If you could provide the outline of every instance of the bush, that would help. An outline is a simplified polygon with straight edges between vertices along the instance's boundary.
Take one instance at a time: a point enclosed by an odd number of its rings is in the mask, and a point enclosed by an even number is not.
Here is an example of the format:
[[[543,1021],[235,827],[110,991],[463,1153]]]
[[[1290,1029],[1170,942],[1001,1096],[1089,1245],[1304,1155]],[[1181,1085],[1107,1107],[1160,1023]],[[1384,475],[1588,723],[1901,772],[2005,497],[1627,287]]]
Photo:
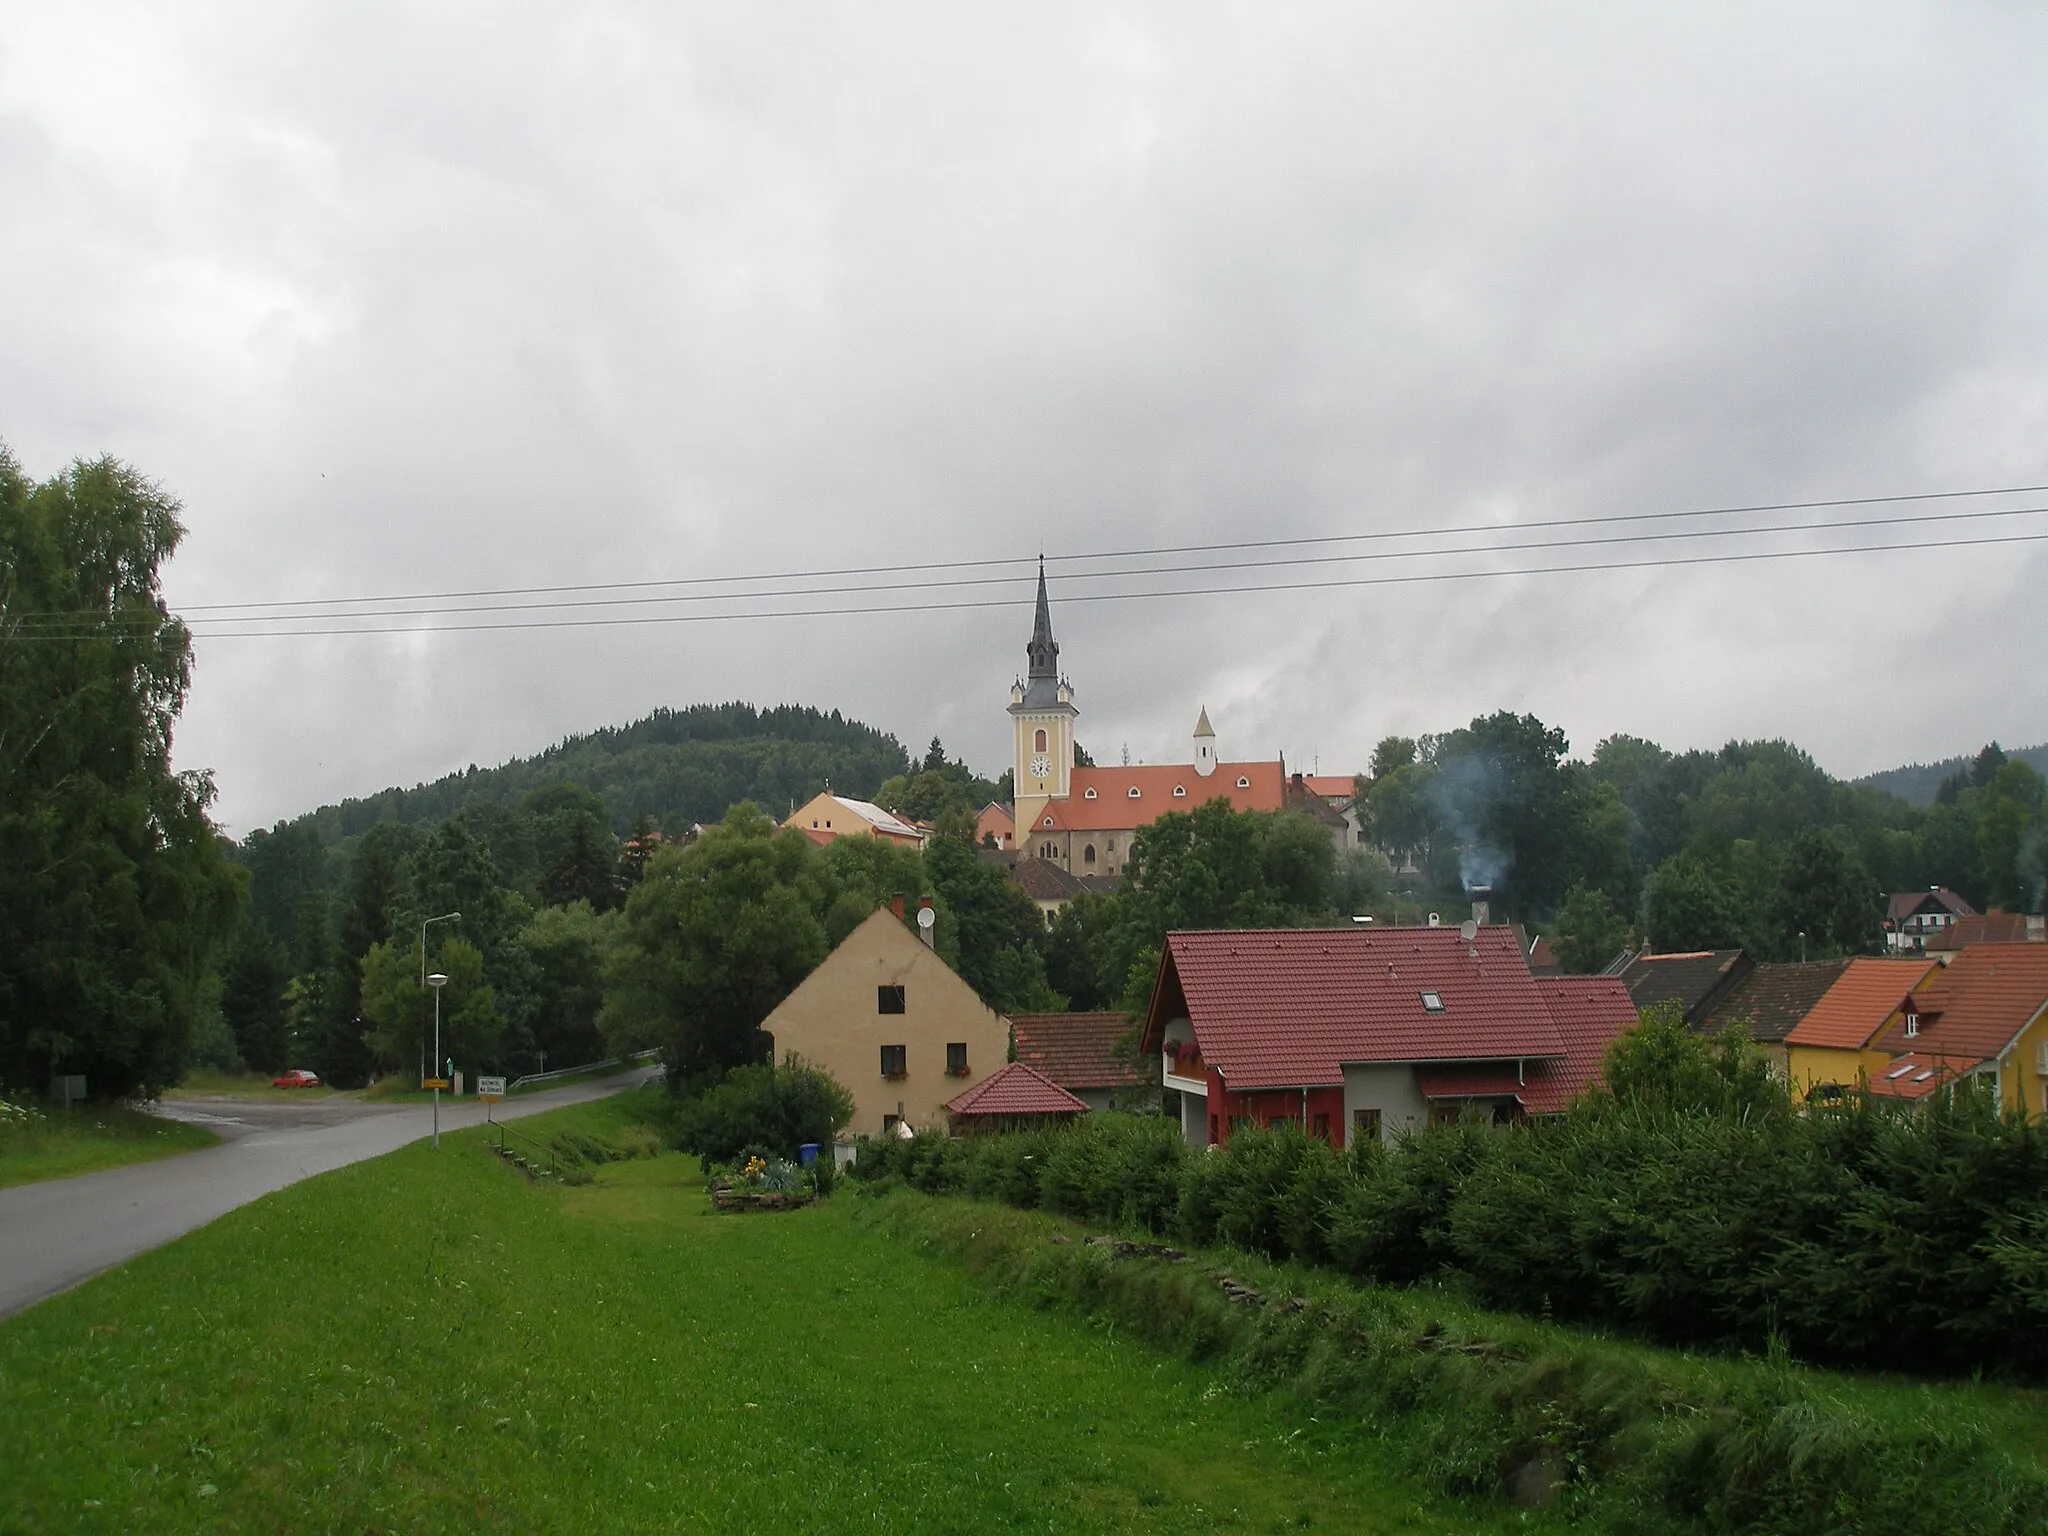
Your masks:
[[[794,1158],[800,1145],[811,1141],[828,1148],[852,1115],[852,1097],[828,1073],[794,1060],[783,1066],[758,1065],[734,1068],[705,1091],[680,1099],[672,1113],[672,1132],[677,1146],[715,1162],[728,1162],[754,1144],[778,1157]]]

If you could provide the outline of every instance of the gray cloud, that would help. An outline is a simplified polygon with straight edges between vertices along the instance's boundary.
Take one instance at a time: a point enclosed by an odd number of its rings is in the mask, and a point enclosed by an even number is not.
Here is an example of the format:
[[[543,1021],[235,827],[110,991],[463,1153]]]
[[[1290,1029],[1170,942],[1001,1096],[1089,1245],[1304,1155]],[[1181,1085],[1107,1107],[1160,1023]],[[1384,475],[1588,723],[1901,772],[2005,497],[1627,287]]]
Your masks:
[[[1032,554],[2048,480],[2041,18],[1997,7],[1601,7],[1051,8],[1018,25],[942,6],[784,16],[715,7],[416,8],[31,6],[0,3],[0,432],[36,474],[108,450],[159,476],[185,499],[192,536],[169,576],[181,604]],[[1502,705],[1562,723],[1579,751],[1620,729],[1683,746],[1786,733],[1843,773],[2048,732],[2026,644],[2048,557],[2005,549],[1092,605],[1055,581],[1056,622],[1097,756],[1177,753],[1206,701],[1226,750],[1356,768],[1384,732],[1441,729]],[[223,816],[239,830],[332,798],[518,752],[661,705],[732,696],[816,701],[999,768],[1029,614],[1012,610],[527,633],[204,642],[179,759],[218,770]]]

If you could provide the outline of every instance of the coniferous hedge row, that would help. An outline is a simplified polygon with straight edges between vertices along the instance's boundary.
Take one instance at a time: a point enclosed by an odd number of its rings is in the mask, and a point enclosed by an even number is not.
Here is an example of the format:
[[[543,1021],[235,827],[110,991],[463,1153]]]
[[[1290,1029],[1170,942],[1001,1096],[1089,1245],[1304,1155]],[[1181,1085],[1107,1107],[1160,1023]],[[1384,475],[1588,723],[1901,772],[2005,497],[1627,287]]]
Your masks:
[[[1958,1090],[1914,1113],[1855,1099],[1806,1114],[1767,1104],[1730,1112],[1649,1097],[1594,1096],[1552,1123],[1502,1129],[1472,1121],[1341,1154],[1293,1129],[1239,1132],[1217,1151],[1188,1147],[1168,1117],[1099,1116],[1071,1129],[960,1140],[930,1137],[865,1145],[854,1174],[869,1181],[898,1177],[929,1193],[957,1192],[1153,1232],[1194,1244],[1222,1242],[1387,1283],[1459,1276],[1477,1301],[1496,1308],[1615,1326],[1670,1345],[1765,1348],[1775,1340],[1809,1362],[1934,1374],[1974,1372],[2048,1380],[2048,1136],[2040,1125],[1997,1113],[1984,1095]]]

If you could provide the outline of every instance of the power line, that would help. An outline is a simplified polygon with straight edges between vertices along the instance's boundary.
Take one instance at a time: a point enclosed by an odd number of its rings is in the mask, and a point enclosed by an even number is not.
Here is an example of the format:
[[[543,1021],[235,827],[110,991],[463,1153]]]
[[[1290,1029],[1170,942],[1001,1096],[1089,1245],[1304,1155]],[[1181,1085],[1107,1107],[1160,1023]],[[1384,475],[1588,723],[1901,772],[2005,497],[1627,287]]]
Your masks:
[[[1506,524],[1465,524],[1433,529],[1411,529],[1103,551],[1045,557],[1049,566],[1092,560],[1128,559],[1365,541],[1377,541],[1743,515],[2048,492],[2048,484],[1997,488],[1970,489],[1539,520]],[[264,607],[329,607],[361,602],[443,601],[487,597],[509,597],[612,590],[626,591],[668,586],[694,586],[755,581],[774,582],[986,568],[1034,563],[1035,557],[994,557],[980,559],[714,576],[682,577],[633,581],[407,593],[193,605],[182,610],[192,614]]]
[[[1903,527],[2043,515],[2048,506],[1919,513],[1901,517],[1816,520],[1742,528],[1717,528],[1602,535],[1593,537],[1287,557],[1271,560],[1185,564],[1065,573],[1067,581],[1095,581],[1333,564],[1443,558],[1462,555],[1512,553],[1728,538],[1757,538],[1794,533]],[[470,613],[521,612],[822,597],[1014,584],[1029,576],[974,576],[936,580],[707,594],[561,599],[536,603],[486,603],[434,608],[357,609],[336,613],[248,613],[196,619],[194,625],[235,624],[295,625],[346,619],[431,618]],[[42,619],[21,615],[25,631],[40,635],[99,632],[107,621],[67,615]],[[279,629],[278,633],[334,633],[340,631]],[[1084,594],[1067,591],[1062,601],[1078,600]],[[136,615],[138,622],[155,623],[154,615]],[[194,627],[195,635],[222,633]],[[1282,548],[1301,541],[1271,541]],[[1270,547],[1248,542],[1234,548]],[[708,615],[745,618],[746,614]]]
[[[1114,602],[1281,591],[1307,591],[1530,576],[1545,576],[1639,569],[1654,569],[1875,553],[1910,552],[2048,542],[2048,532],[1907,543],[1887,543],[1818,549],[1734,552],[1503,569],[1405,573],[1332,579],[1066,595],[1062,603]],[[419,626],[384,626],[297,630],[195,631],[195,639],[234,639],[403,634],[430,634],[604,627],[628,625],[728,622],[767,619],[855,616],[969,610],[1014,606],[1015,599],[981,599],[823,608],[521,620],[505,622]]]

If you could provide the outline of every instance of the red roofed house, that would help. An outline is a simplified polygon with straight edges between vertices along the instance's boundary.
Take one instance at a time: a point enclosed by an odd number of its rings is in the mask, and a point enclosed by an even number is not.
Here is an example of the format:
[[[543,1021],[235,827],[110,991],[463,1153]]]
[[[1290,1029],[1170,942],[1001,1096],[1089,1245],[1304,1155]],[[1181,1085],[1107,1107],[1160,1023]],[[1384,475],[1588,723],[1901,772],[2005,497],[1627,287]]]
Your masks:
[[[1797,1096],[1831,1098],[1864,1083],[1883,1079],[1895,1061],[1876,1044],[1892,1025],[1899,1022],[1914,990],[1938,968],[1932,959],[1856,957],[1843,964],[1840,975],[1784,1036],[1790,1084]]]
[[[1076,1013],[1015,1015],[1011,1018],[1014,1059],[1025,1063],[1087,1103],[1091,1109],[1110,1109],[1114,1095],[1139,1087],[1141,1080],[1136,1065],[1119,1047],[1132,1026],[1128,1014],[1108,1012],[1082,1012]]]
[[[951,1134],[982,1134],[1039,1128],[1051,1124],[1070,1123],[1090,1108],[1087,1104],[1023,1062],[1011,1062],[946,1104]]]
[[[1204,708],[1195,728],[1192,761],[1186,764],[1085,767],[1074,764],[1074,724],[1079,714],[1071,684],[1059,675],[1044,577],[1040,570],[1034,631],[1027,648],[1029,674],[1014,683],[1009,711],[1013,721],[1014,836],[1016,849],[1081,876],[1117,875],[1127,863],[1134,831],[1172,812],[1186,812],[1219,797],[1239,811],[1280,811],[1285,807],[1286,779],[1281,761],[1226,763],[1217,759],[1215,735]]]
[[[1926,890],[1894,893],[1889,896],[1884,928],[1887,949],[1894,954],[1914,954],[1924,951],[1929,939],[1940,936],[1960,918],[1979,915],[1968,901],[1943,887],[1931,886]]]
[[[2048,945],[2021,943],[1971,945],[1957,953],[1945,969],[1935,969],[1913,990],[1896,1022],[1873,1043],[1892,1057],[1892,1065],[1869,1081],[1874,1094],[1910,1100],[1922,1099],[1953,1077],[1986,1080],[2000,1106],[2039,1118],[2048,1112]]]
[[[1144,1025],[1143,1049],[1162,1052],[1163,1086],[1180,1092],[1184,1135],[1196,1144],[1223,1144],[1237,1126],[1291,1123],[1340,1147],[1368,1134],[1384,1139],[1477,1109],[1498,1119],[1559,1111],[1595,1078],[1608,1043],[1637,1017],[1624,985],[1614,978],[1555,978],[1538,983],[1511,927],[1467,924],[1460,927],[1176,932],[1169,934]]]

